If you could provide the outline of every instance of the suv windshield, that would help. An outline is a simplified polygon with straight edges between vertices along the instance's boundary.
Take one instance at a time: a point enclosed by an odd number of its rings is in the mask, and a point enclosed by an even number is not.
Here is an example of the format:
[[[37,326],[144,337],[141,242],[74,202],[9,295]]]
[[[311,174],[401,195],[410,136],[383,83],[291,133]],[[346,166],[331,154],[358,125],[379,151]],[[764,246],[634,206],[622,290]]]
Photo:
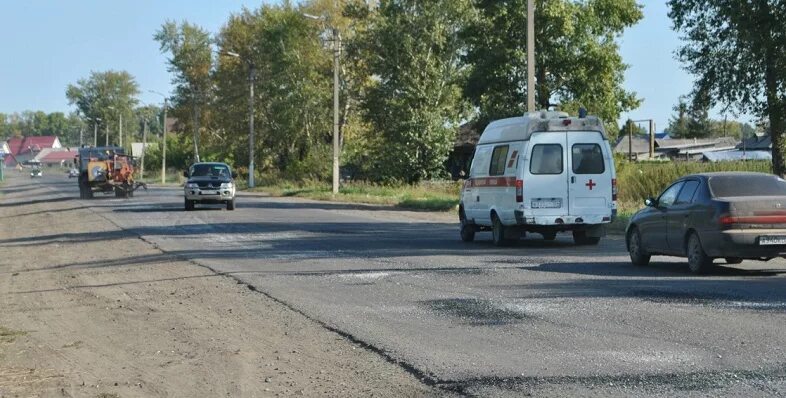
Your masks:
[[[714,176],[709,179],[709,187],[714,197],[766,196],[786,196],[786,181],[775,176],[763,175],[732,175],[728,176]]]
[[[191,167],[190,173],[189,173],[191,177],[215,177],[228,178],[231,174],[228,167],[222,164],[196,164]]]

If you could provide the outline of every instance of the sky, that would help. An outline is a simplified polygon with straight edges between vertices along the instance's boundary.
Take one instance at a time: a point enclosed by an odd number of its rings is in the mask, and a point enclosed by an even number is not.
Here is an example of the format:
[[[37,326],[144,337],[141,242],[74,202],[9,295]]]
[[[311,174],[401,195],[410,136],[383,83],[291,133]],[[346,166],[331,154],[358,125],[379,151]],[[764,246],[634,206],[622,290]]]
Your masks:
[[[0,112],[7,113],[35,110],[68,112],[75,109],[65,98],[65,87],[89,75],[90,71],[125,70],[135,76],[141,92],[140,101],[144,104],[156,104],[162,101],[161,97],[147,90],[171,93],[171,75],[167,70],[166,57],[151,36],[167,20],[188,20],[216,33],[232,13],[239,12],[243,7],[256,8],[262,1],[227,0],[0,0],[0,37],[4,38],[0,53]],[[680,45],[678,34],[672,31],[665,0],[638,0],[644,7],[644,19],[624,33],[620,41],[621,55],[630,68],[625,74],[625,87],[645,100],[639,109],[621,115],[621,122],[626,119],[654,119],[658,131],[666,127],[679,96],[690,93],[693,79],[674,58],[674,52]],[[714,112],[713,117],[723,117]]]

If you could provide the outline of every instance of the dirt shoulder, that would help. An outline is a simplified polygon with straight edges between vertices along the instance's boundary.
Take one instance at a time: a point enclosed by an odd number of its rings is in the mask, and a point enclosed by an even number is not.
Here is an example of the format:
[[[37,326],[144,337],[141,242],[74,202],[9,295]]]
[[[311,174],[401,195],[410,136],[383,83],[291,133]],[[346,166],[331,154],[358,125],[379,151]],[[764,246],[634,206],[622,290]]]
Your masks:
[[[397,366],[246,286],[196,264],[169,257],[152,245],[120,230],[89,209],[95,203],[57,196],[39,183],[12,177],[0,190],[5,194],[0,197],[0,296],[0,396],[185,396],[421,396],[442,395]],[[26,237],[52,236],[47,244],[27,244]],[[132,257],[150,260],[126,266],[124,259]]]

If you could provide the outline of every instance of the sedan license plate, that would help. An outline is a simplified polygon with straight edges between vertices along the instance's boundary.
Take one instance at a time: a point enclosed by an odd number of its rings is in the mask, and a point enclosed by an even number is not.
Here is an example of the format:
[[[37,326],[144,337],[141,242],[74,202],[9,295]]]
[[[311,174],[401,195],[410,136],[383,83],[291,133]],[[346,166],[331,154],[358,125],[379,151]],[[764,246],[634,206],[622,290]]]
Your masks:
[[[555,208],[561,208],[562,206],[561,199],[539,199],[535,200],[532,200],[531,205],[532,209]]]
[[[786,236],[760,236],[758,242],[759,245],[786,245]]]

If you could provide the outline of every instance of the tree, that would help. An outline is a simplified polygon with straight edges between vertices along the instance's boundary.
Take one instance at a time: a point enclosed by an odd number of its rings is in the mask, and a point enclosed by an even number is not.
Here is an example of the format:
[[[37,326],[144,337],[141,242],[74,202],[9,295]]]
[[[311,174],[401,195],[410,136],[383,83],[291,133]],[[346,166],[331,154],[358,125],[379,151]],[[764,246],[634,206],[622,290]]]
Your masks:
[[[626,27],[632,26],[642,18],[641,6],[633,0],[536,0],[535,18],[536,74],[536,104],[542,110],[554,104],[560,104],[563,110],[574,111],[583,106],[608,122],[616,121],[620,113],[637,107],[641,101],[632,93],[623,89],[623,75],[628,66],[622,62],[617,41]],[[479,16],[467,26],[463,33],[469,45],[465,58],[471,69],[464,88],[465,94],[480,111],[480,129],[490,120],[526,113],[527,81],[526,47],[527,0],[473,0]]]
[[[208,101],[212,94],[211,90],[212,86],[210,76],[213,63],[211,38],[209,32],[196,25],[184,22],[179,25],[169,20],[154,34],[154,39],[160,43],[160,51],[170,53],[169,64],[169,71],[174,74],[172,82],[175,86],[175,95],[174,106],[190,108],[193,134],[194,161],[198,162],[200,158],[199,153],[201,114],[202,108]]]
[[[689,136],[689,115],[688,117],[689,107],[684,96],[680,96],[676,105],[672,108],[676,115],[670,119],[668,127],[665,130],[672,138],[684,138]]]
[[[773,173],[782,176],[786,173],[783,150],[783,135],[786,131],[786,28],[786,5],[783,1],[703,0],[669,0],[670,11],[669,16],[673,21],[675,30],[681,32],[686,43],[678,52],[678,58],[686,64],[688,71],[697,76],[694,92],[705,93],[711,104],[717,102],[729,107],[734,107],[744,113],[752,112],[761,117],[767,116],[771,124],[771,137],[773,145]]]
[[[649,131],[641,125],[636,123],[629,119],[628,119],[619,131],[618,137],[625,137],[631,133],[631,130],[633,133],[633,137],[648,137]]]
[[[248,160],[248,111],[249,67],[255,69],[255,132],[256,162],[260,170],[278,169],[292,178],[322,178],[330,175],[329,146],[332,135],[332,52],[320,42],[323,25],[303,16],[304,9],[285,3],[281,5],[266,5],[254,10],[246,10],[231,17],[218,36],[217,41],[221,54],[215,74],[217,121],[227,133],[222,149],[238,160]],[[230,53],[239,54],[239,58],[226,55]]]
[[[364,116],[377,136],[371,146],[374,175],[375,179],[413,182],[444,175],[444,163],[453,144],[456,130],[464,115],[460,84],[464,76],[460,55],[465,46],[459,32],[465,25],[472,11],[468,0],[443,0],[427,1],[405,0],[380,1],[377,12],[371,15],[368,30],[358,35],[355,45],[365,48],[361,53],[372,55],[367,60],[369,75],[375,76],[374,83],[364,92],[363,105]]]
[[[99,124],[103,127],[105,139],[112,129],[117,132],[121,116],[125,125],[131,120],[133,115],[132,110],[138,101],[136,97],[139,93],[139,89],[134,77],[126,71],[110,71],[104,72],[92,72],[89,78],[78,80],[76,85],[70,84],[66,90],[66,96],[70,104],[76,106],[79,113],[90,120],[102,119]],[[96,122],[90,121],[91,126]]]

